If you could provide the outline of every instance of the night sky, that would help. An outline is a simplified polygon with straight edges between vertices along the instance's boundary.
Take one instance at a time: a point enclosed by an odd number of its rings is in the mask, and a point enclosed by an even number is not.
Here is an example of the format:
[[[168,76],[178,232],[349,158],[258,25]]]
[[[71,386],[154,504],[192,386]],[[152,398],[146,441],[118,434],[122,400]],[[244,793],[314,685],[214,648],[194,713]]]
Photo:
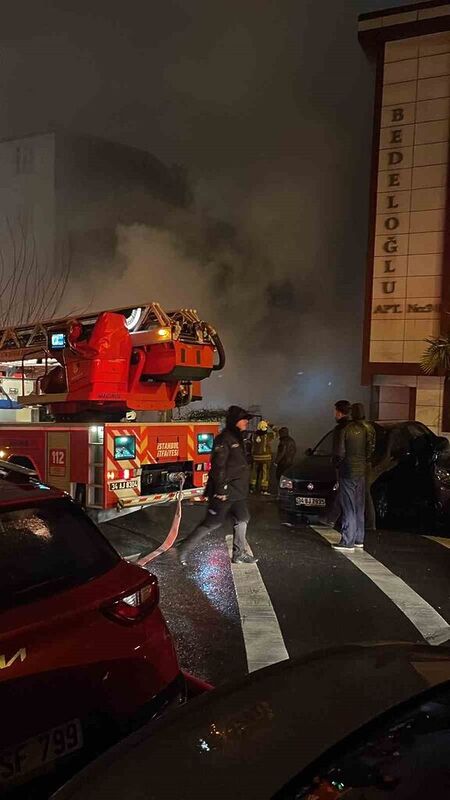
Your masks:
[[[203,226],[205,217],[219,219],[230,226],[230,243],[201,262],[184,250],[186,219],[178,231],[173,224],[167,230],[121,231],[121,251],[129,260],[129,273],[111,294],[130,292],[133,303],[140,293],[168,304],[194,305],[222,330],[230,361],[222,377],[211,379],[207,394],[209,404],[258,403],[274,422],[292,424],[302,444],[309,444],[330,424],[334,399],[366,399],[359,380],[373,81],[372,70],[357,41],[357,14],[403,3],[392,0],[226,0],[149,0],[33,1],[16,0],[3,16],[0,49],[1,137],[17,136],[57,125],[146,149],[168,164],[179,163],[187,167],[195,197],[188,224]],[[155,248],[154,264],[168,263],[169,277],[141,271]]]

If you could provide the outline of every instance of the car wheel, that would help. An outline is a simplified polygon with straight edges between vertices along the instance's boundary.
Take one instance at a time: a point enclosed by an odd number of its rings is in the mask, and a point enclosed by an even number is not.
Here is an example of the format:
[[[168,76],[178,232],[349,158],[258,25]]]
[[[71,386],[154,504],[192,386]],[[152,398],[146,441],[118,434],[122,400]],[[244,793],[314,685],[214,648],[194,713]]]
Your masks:
[[[373,493],[373,499],[376,515],[377,527],[382,527],[385,525],[389,515],[389,503],[386,488],[380,485]]]

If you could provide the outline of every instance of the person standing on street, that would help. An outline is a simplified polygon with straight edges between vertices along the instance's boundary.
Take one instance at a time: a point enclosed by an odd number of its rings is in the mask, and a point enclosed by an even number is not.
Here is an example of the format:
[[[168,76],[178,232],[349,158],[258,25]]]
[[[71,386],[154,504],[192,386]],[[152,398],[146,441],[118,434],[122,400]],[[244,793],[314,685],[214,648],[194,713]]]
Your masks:
[[[272,457],[271,443],[274,437],[273,431],[271,430],[267,421],[261,420],[258,425],[252,441],[252,466],[250,486],[252,492],[261,491],[262,494],[269,494],[270,473]]]
[[[334,412],[336,423],[333,433],[333,437],[332,452],[335,453],[337,447],[337,443],[343,429],[351,421],[351,403],[347,400],[339,400],[335,403]],[[326,515],[320,519],[320,523],[333,527],[335,527],[341,516],[341,508],[339,496],[339,492],[337,490],[332,504]],[[336,462],[333,455],[334,466],[337,466]]]
[[[373,448],[371,457],[366,464],[365,485],[365,530],[376,531],[376,513],[371,490],[376,474],[373,470],[372,462],[375,450],[376,440],[376,434],[374,426],[366,420],[364,407],[362,403],[357,403],[352,406],[352,419],[356,421],[360,420],[365,426],[369,428],[369,435],[373,436]]]
[[[277,485],[281,477],[287,469],[288,469],[293,465],[296,453],[296,444],[294,439],[289,435],[289,431],[287,427],[281,427],[279,431],[279,442],[275,460],[276,474]]]
[[[375,449],[375,432],[373,427],[364,422],[364,408],[362,404],[358,403],[351,406],[352,420],[338,430],[334,439],[333,450],[333,460],[337,467],[339,484],[338,495],[342,513],[341,526],[341,542],[337,545],[332,545],[333,549],[344,552],[354,552],[355,547],[362,549],[364,542],[365,479],[367,467],[371,460]]]
[[[252,415],[242,408],[234,405],[228,409],[225,429],[215,438],[211,460],[211,467],[205,491],[208,501],[208,509],[205,518],[180,546],[179,555],[181,563],[185,565],[192,551],[206,535],[222,526],[229,515],[233,521],[234,528],[232,562],[248,564],[256,563],[258,559],[251,556],[248,552],[246,533],[250,517],[247,504],[249,489],[249,466],[245,451],[243,433],[247,428]]]

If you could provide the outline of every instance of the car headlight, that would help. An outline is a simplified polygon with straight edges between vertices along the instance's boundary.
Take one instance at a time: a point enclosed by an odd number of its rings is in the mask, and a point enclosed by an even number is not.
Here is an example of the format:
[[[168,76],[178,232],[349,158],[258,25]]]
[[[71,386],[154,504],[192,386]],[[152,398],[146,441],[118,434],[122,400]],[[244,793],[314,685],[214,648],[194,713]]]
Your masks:
[[[293,483],[292,479],[290,479],[284,476],[281,476],[279,484],[280,489],[293,489]]]

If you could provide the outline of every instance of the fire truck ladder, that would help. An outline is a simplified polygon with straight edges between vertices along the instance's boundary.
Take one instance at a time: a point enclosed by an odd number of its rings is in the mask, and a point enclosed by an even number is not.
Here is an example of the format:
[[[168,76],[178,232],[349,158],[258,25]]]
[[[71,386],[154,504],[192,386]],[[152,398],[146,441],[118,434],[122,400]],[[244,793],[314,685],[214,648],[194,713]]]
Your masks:
[[[0,363],[14,363],[20,365],[31,360],[32,364],[26,364],[31,367],[51,356],[51,334],[66,327],[72,322],[80,322],[87,333],[94,326],[102,311],[74,314],[61,318],[8,327],[0,329]],[[187,342],[210,342],[217,348],[221,362],[223,358],[223,348],[216,330],[208,323],[201,320],[196,310],[184,308],[166,312],[159,303],[153,302],[142,306],[111,309],[111,312],[124,315],[129,333],[145,332],[155,328],[170,328],[171,339]],[[223,368],[217,364],[216,369]]]

